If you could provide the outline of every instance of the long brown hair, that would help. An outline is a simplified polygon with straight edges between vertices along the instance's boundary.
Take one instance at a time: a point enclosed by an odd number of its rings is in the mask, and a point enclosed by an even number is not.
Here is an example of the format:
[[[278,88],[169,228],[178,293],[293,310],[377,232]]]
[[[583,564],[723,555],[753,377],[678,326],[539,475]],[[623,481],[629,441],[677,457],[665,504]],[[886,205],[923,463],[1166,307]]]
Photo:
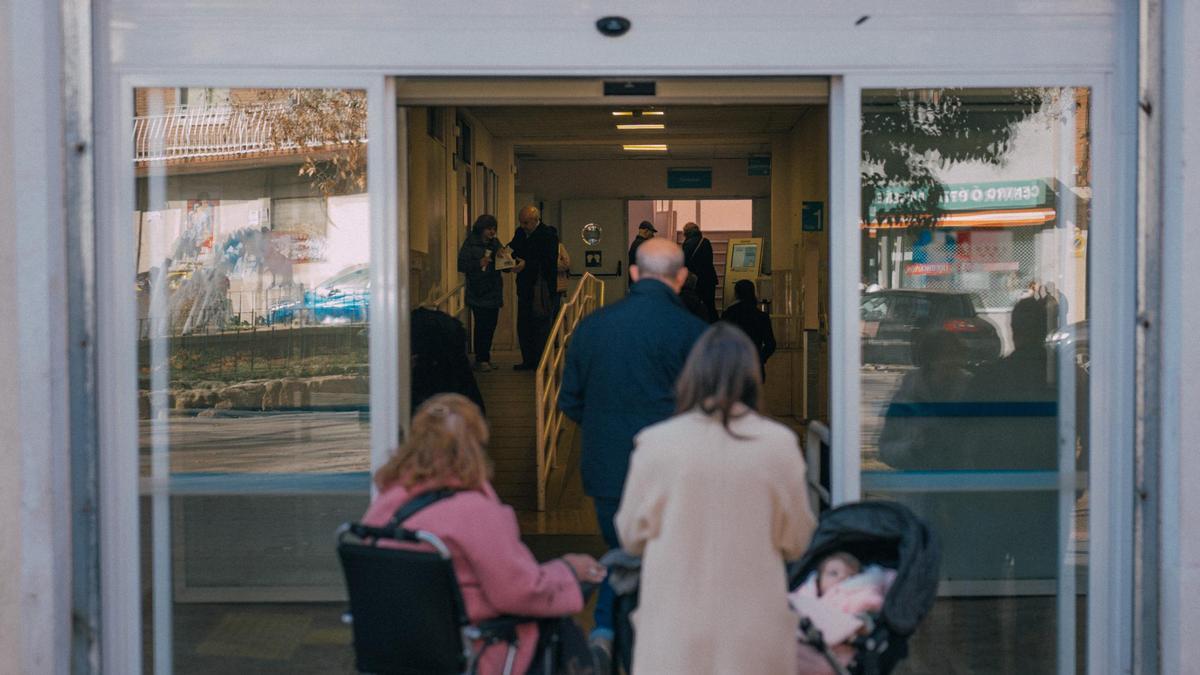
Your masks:
[[[718,322],[709,328],[698,340],[691,350],[676,384],[677,414],[697,409],[707,415],[718,415],[726,431],[735,436],[729,426],[738,404],[742,404],[751,410],[758,410],[761,397],[761,367],[757,349],[741,329],[726,322]]]
[[[419,407],[412,421],[410,437],[374,475],[375,484],[381,491],[398,482],[406,488],[424,484],[439,487],[456,487],[466,489],[480,489],[491,474],[491,466],[485,451],[489,436],[488,426],[476,404],[460,394],[444,393],[433,396]]]

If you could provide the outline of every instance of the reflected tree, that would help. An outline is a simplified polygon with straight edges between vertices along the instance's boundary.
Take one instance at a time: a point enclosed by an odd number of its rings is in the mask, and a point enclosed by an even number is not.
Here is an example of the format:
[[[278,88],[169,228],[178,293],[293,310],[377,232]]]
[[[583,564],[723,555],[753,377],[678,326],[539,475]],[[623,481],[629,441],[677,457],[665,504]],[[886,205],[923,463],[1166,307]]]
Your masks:
[[[984,91],[960,89],[892,90],[864,95],[862,118],[862,217],[864,221],[903,222],[908,226],[931,227],[943,217],[942,199],[946,187],[934,176],[937,169],[964,162],[1003,163],[1011,150],[1017,127],[1022,121],[1050,108],[1055,95],[1052,90],[1025,88]]]
[[[278,90],[261,92],[257,105],[272,104],[278,106],[279,113],[272,116],[268,133],[270,143],[277,151],[297,153],[303,157],[297,173],[310,179],[312,187],[326,197],[334,195],[365,191],[367,176],[367,105],[365,92],[360,90],[322,89],[295,89],[286,91],[286,96],[281,102]]]

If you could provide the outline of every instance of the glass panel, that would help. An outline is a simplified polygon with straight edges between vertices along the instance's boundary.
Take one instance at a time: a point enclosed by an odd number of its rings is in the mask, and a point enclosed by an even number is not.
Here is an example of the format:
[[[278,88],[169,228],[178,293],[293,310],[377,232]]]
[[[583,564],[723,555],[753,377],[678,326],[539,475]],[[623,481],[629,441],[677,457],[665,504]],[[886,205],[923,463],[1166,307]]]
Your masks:
[[[362,514],[369,494],[368,323],[370,319],[370,225],[366,175],[366,97],[364,91],[192,88],[135,90],[136,250],[138,312],[145,665],[147,672],[347,672],[352,670],[349,629],[340,624],[342,580],[332,543],[335,527]]]
[[[1090,202],[1089,89],[871,89],[862,93],[861,334],[862,481],[864,497],[900,500],[933,524],[943,540],[941,597],[912,642],[913,652],[902,672],[970,672],[975,673],[1082,672],[1087,562],[1087,471],[1088,296],[1086,283]]]

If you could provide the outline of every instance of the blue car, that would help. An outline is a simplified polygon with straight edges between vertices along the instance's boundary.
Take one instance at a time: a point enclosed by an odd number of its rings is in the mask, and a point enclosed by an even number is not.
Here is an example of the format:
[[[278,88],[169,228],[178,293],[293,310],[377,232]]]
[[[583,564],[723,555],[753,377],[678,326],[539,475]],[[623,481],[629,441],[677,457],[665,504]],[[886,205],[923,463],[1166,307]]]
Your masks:
[[[271,307],[268,316],[269,323],[293,323],[331,325],[366,322],[370,295],[370,280],[369,265],[363,264],[350,267],[305,293],[302,299],[283,302]]]

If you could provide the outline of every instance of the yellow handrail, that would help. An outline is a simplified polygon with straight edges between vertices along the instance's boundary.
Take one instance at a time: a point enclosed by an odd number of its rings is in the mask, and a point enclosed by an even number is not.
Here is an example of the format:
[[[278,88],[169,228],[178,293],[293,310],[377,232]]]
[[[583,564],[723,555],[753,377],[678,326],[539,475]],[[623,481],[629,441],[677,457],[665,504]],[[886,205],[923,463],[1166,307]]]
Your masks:
[[[465,284],[460,284],[442,295],[421,304],[431,309],[436,309],[457,318],[466,309],[465,300]]]
[[[565,417],[556,405],[561,387],[567,345],[572,335],[582,318],[604,304],[604,283],[590,273],[585,272],[570,300],[563,304],[557,316],[536,371],[536,391],[535,396],[537,435],[536,457],[537,461],[537,502],[539,511],[546,510],[546,493],[551,469],[557,466],[557,455],[560,435]]]

